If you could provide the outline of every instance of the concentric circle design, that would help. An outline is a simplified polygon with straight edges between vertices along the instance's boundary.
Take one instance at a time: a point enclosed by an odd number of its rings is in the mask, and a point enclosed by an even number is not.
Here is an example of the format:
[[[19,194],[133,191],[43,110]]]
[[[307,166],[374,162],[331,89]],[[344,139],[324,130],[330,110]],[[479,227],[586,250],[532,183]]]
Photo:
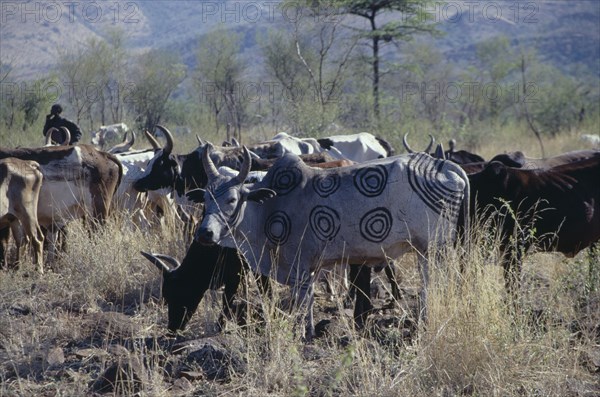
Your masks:
[[[377,243],[384,241],[391,231],[393,220],[390,211],[383,207],[378,207],[367,212],[360,220],[360,232],[362,237],[369,241]]]
[[[313,179],[313,187],[316,193],[321,197],[325,198],[336,192],[340,186],[340,176],[337,174],[330,174],[328,175],[316,175]]]
[[[375,197],[380,195],[385,189],[387,185],[388,175],[387,169],[382,165],[377,165],[377,166],[362,168],[357,171],[354,176],[354,184],[360,193],[368,197]]]
[[[302,174],[300,169],[293,167],[288,168],[283,168],[276,170],[271,183],[271,188],[276,191],[279,196],[285,195],[292,191],[295,187],[299,185],[302,180]]]
[[[309,217],[311,230],[320,240],[326,241],[330,241],[336,236],[340,229],[340,218],[338,212],[332,208],[325,206],[315,206],[311,212]]]
[[[268,240],[272,243],[276,245],[282,245],[286,243],[289,237],[291,230],[291,221],[288,215],[284,212],[280,211],[276,211],[269,215],[269,216],[266,220],[264,228],[264,232]]]

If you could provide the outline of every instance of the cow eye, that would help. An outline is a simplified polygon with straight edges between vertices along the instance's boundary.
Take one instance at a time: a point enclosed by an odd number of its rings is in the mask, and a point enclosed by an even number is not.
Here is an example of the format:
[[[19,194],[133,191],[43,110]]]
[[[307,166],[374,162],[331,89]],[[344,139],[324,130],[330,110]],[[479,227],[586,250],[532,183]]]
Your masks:
[[[238,200],[235,198],[231,198],[227,200],[227,204],[233,204]]]

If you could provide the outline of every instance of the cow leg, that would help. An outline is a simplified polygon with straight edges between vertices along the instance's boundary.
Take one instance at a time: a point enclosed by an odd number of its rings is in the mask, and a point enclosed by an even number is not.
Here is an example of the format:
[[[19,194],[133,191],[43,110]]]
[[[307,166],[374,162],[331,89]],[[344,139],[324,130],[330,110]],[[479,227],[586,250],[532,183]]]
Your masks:
[[[357,329],[363,329],[367,318],[373,307],[370,300],[370,292],[371,268],[363,265],[350,265],[350,279],[351,285],[355,289],[356,297],[354,312],[354,321]]]
[[[0,269],[5,269],[8,265],[8,243],[10,235],[10,227],[6,227],[0,230]]]
[[[21,261],[21,257],[22,251],[27,244],[27,236],[24,228],[18,220],[16,220],[11,223],[10,228],[12,232],[16,247],[16,256],[14,264],[14,267],[17,268],[20,266]]]
[[[29,238],[33,249],[33,261],[39,274],[43,274],[43,234],[40,227],[37,223],[36,213],[32,211],[36,211],[36,207],[31,211],[26,211],[29,212],[27,216],[23,217],[21,224],[23,234]]]
[[[392,298],[392,306],[396,302],[402,299],[402,295],[398,284],[396,280],[394,268],[393,269],[394,264],[393,261],[389,261],[387,266],[384,269],[387,278],[390,284]]]
[[[305,341],[310,342],[315,336],[314,317],[313,313],[314,297],[313,278],[309,275],[305,274],[300,278],[299,282],[292,284],[292,292],[294,304],[292,305],[292,309],[295,308],[304,311],[304,319],[303,323],[305,328],[304,337]]]
[[[426,251],[425,253],[417,252],[417,260],[420,274],[422,282],[422,288],[419,294],[418,315],[419,320],[427,320],[427,293],[429,282],[429,264]]]

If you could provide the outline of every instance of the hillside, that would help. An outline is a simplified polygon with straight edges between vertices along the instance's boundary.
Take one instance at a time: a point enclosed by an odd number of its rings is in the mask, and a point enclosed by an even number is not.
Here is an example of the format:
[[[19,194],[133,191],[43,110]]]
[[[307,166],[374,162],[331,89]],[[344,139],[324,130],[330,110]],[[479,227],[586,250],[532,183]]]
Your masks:
[[[199,36],[218,26],[243,32],[246,38],[244,52],[250,54],[256,53],[256,32],[270,28],[283,27],[289,23],[291,12],[273,8],[273,2],[219,1],[204,2],[187,0],[177,1],[156,0],[135,2],[120,0],[100,3],[85,1],[76,3],[62,2],[3,2],[0,32],[0,54],[2,62],[14,65],[13,79],[31,79],[50,71],[60,53],[60,49],[69,48],[92,37],[101,38],[112,28],[125,30],[131,54],[137,54],[151,48],[163,47],[174,48],[181,52],[186,63],[190,66],[194,61],[193,51]],[[592,71],[600,71],[600,2],[593,0],[565,1],[548,0],[528,3],[510,2],[478,3],[459,2],[437,3],[431,11],[441,30],[446,33],[442,38],[426,38],[453,62],[469,62],[474,58],[476,43],[499,34],[508,36],[513,44],[536,49],[540,55],[558,66],[567,68],[574,63],[583,63]]]

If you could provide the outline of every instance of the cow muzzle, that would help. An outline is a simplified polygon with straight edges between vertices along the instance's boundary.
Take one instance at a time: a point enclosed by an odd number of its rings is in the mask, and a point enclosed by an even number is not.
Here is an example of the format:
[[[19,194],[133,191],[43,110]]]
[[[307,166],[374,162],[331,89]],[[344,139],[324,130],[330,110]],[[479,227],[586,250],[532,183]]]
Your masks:
[[[208,245],[206,246],[214,245],[218,242],[215,239],[215,235],[213,231],[206,227],[199,227],[196,232],[194,237],[195,241],[203,245]]]

